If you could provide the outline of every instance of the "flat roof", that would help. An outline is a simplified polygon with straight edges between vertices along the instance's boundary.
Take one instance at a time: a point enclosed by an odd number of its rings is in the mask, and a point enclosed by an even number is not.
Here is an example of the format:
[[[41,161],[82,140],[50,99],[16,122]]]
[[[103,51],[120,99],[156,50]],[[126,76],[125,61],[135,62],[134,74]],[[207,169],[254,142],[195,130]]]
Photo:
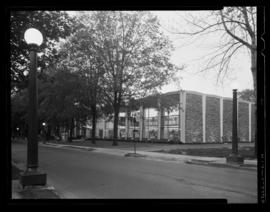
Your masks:
[[[194,94],[201,95],[205,95],[211,97],[219,98],[219,99],[221,98],[229,100],[231,100],[233,99],[229,97],[225,97],[217,95],[205,93],[196,91],[188,90],[180,89],[182,90],[172,91],[164,93],[150,95],[143,98],[142,99],[152,96],[153,98],[156,95],[169,95],[180,94],[181,91],[184,92]],[[239,103],[240,102],[249,103],[255,104],[255,103],[251,101],[247,101],[240,98],[238,98]]]

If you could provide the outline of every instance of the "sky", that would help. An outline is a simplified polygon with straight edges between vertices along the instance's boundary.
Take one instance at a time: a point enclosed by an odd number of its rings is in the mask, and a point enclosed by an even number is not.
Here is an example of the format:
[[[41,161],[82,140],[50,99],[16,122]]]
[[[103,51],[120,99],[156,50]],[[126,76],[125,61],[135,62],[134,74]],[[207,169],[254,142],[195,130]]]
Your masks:
[[[244,47],[238,53],[236,57],[232,60],[229,73],[225,78],[217,83],[217,70],[214,70],[198,73],[203,64],[206,60],[198,60],[208,54],[217,43],[220,36],[218,35],[209,35],[205,38],[196,42],[187,42],[187,39],[183,39],[178,35],[173,34],[169,32],[171,28],[189,30],[188,25],[184,24],[183,17],[186,17],[185,11],[152,11],[159,19],[162,30],[172,42],[174,47],[174,50],[171,55],[171,62],[179,66],[185,66],[184,70],[179,70],[175,76],[179,79],[176,81],[171,80],[167,85],[162,87],[161,92],[164,93],[181,89],[196,91],[204,93],[227,97],[232,97],[232,91],[231,84],[237,82],[239,91],[246,89],[253,89],[253,84],[252,75],[250,69],[250,58]],[[205,12],[199,11],[194,11],[193,13],[199,13],[203,14]],[[67,12],[72,15],[76,13],[71,11]]]
[[[253,82],[250,67],[250,58],[245,48],[241,49],[231,63],[231,68],[227,77],[222,81],[217,84],[217,71],[215,70],[207,71],[202,73],[198,73],[205,60],[197,60],[211,51],[211,47],[216,45],[219,37],[208,35],[206,39],[201,40],[195,43],[193,42],[186,42],[186,40],[182,40],[179,35],[171,34],[168,30],[181,27],[181,16],[185,16],[184,12],[176,11],[154,11],[153,13],[158,16],[159,19],[164,32],[170,39],[173,43],[175,49],[172,53],[171,61],[175,64],[180,66],[184,64],[186,66],[184,70],[178,72],[177,76],[180,76],[180,82],[175,83],[173,82],[162,88],[163,92],[173,91],[179,89],[190,90],[227,97],[232,97],[232,91],[231,84],[235,82],[238,84],[238,90],[240,91],[246,89],[253,89]],[[199,11],[195,11],[194,13],[199,13]]]

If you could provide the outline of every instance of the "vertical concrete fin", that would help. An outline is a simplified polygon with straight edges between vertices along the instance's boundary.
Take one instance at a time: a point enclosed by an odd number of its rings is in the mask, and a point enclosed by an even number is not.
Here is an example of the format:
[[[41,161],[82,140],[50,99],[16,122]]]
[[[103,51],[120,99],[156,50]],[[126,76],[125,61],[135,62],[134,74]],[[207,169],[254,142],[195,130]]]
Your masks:
[[[125,139],[128,140],[129,128],[129,123],[128,116],[129,118],[129,113],[128,109],[126,109],[125,116],[125,129],[126,127],[125,131],[126,131],[125,135]]]
[[[220,100],[220,139],[221,143],[223,141],[222,137],[223,139],[223,97],[221,97]]]
[[[139,138],[141,142],[142,140],[144,136],[143,137],[144,133],[144,109],[142,105],[140,107],[139,125],[141,127],[139,128],[140,132],[139,133],[140,137]]]
[[[103,121],[103,139],[107,138],[106,137],[106,118],[104,118]]]
[[[203,123],[202,121],[203,127],[202,127],[203,129],[203,143],[207,142],[206,141],[206,96],[204,93],[202,96],[202,117]]]
[[[159,97],[157,101],[158,101],[158,139],[161,139],[161,101]]]
[[[252,135],[251,131],[252,131],[251,125],[251,121],[252,109],[252,105],[253,104],[249,103],[249,139],[250,143],[252,139],[251,135]]]
[[[181,126],[180,125],[181,131],[181,142],[186,143],[185,136],[185,125],[186,109],[186,92],[182,90],[180,92],[180,104],[181,110],[180,114],[181,118],[180,122]]]

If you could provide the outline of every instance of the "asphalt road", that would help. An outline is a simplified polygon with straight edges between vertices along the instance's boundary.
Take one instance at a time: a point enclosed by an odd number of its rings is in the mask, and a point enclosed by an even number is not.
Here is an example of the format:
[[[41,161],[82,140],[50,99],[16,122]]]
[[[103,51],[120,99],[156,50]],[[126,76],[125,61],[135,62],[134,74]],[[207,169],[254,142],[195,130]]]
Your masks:
[[[220,168],[165,161],[148,160],[141,158],[126,157],[93,152],[89,151],[73,149],[64,149],[39,146],[39,158],[40,168],[46,172],[48,176],[48,184],[53,185],[56,189],[64,198],[96,199],[112,199],[119,198],[123,199],[130,198],[142,199],[146,198],[163,199],[171,198],[169,199],[218,198],[223,198],[227,199],[229,203],[257,203],[257,173],[249,170],[241,170],[230,168]],[[12,145],[12,158],[16,161],[26,161],[26,145],[18,144]]]

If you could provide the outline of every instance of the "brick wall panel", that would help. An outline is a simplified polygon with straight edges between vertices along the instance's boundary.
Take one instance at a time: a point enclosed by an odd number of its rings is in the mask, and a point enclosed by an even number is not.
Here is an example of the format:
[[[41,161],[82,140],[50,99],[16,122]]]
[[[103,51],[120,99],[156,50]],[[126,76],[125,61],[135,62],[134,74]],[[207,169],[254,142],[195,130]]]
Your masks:
[[[206,142],[211,142],[209,143],[216,142],[220,142],[220,100],[219,98],[211,97],[206,96],[206,124],[205,128],[206,132]]]
[[[186,143],[201,143],[203,142],[202,125],[202,96],[200,95],[193,94],[187,93],[186,96]]]
[[[238,136],[241,142],[242,141],[249,141],[249,107],[248,103],[239,102],[238,105]]]
[[[224,142],[231,141],[232,131],[232,100],[230,100],[224,99],[223,102],[223,140]]]
[[[254,143],[255,139],[255,114],[256,116],[255,111],[255,106],[256,105],[252,104],[251,111],[251,138]]]

